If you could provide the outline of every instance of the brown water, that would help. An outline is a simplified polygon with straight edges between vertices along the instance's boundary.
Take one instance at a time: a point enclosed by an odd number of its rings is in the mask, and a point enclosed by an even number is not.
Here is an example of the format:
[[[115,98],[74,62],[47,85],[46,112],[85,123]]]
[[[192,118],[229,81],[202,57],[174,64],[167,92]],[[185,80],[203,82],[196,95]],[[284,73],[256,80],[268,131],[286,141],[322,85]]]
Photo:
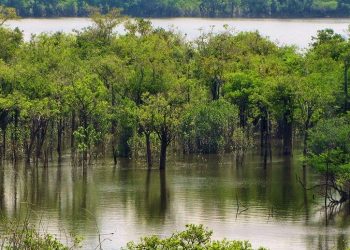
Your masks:
[[[150,19],[155,27],[161,27],[167,29],[175,29],[187,35],[190,40],[197,38],[203,31],[206,32],[212,30],[216,32],[224,30],[224,25],[227,24],[229,28],[238,31],[253,31],[258,30],[262,35],[270,37],[272,41],[277,41],[281,44],[294,45],[304,48],[308,46],[311,41],[311,37],[316,35],[317,31],[326,28],[331,28],[342,35],[346,35],[348,27],[350,23],[350,19],[215,19],[193,18],[174,18],[170,19]],[[72,32],[72,30],[79,30],[92,24],[89,18],[57,18],[55,19],[25,19],[7,22],[9,27],[18,27],[24,31],[25,37],[28,40],[31,34],[39,34],[43,32],[55,32],[59,31],[66,32]],[[123,28],[119,28],[119,32],[123,32]]]
[[[344,250],[350,243],[350,206],[346,205],[334,216],[329,219],[329,225],[325,226],[325,216],[322,208],[323,200],[315,191],[305,192],[296,177],[304,179],[308,186],[318,183],[319,177],[310,170],[303,171],[296,151],[294,158],[285,158],[276,154],[273,158],[273,162],[264,169],[259,154],[252,152],[246,155],[245,163],[241,166],[237,166],[232,155],[216,156],[195,156],[179,157],[170,161],[166,173],[163,174],[156,170],[149,172],[141,165],[129,160],[121,160],[115,168],[108,159],[89,168],[85,175],[80,167],[72,168],[67,155],[62,165],[52,164],[48,169],[38,168],[26,169],[20,165],[16,169],[7,164],[0,172],[0,207],[1,215],[7,218],[24,217],[27,213],[29,207],[33,214],[32,221],[41,221],[41,229],[56,234],[64,240],[69,231],[85,237],[84,249],[94,249],[98,244],[98,233],[102,235],[103,249],[119,249],[131,240],[137,240],[142,236],[153,234],[164,236],[169,235],[175,230],[181,230],[189,223],[202,224],[214,230],[214,237],[220,239],[225,237],[231,239],[250,240],[255,247],[266,246],[272,250],[291,249],[333,249]],[[236,203],[239,199],[239,209]]]

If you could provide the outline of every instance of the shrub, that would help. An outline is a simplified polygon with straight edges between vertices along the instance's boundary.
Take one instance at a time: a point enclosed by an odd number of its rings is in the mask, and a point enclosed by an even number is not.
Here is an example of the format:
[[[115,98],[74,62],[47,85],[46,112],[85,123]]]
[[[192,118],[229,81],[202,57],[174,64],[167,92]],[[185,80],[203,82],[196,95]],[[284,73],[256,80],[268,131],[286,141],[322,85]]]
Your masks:
[[[233,241],[229,240],[215,241],[211,240],[212,232],[204,227],[203,225],[195,226],[197,225],[187,225],[185,231],[175,233],[168,238],[162,239],[157,236],[151,236],[142,238],[140,243],[130,242],[124,250],[172,250],[176,249],[197,250],[253,250],[252,245],[247,241]],[[264,248],[259,248],[259,250],[264,250]]]

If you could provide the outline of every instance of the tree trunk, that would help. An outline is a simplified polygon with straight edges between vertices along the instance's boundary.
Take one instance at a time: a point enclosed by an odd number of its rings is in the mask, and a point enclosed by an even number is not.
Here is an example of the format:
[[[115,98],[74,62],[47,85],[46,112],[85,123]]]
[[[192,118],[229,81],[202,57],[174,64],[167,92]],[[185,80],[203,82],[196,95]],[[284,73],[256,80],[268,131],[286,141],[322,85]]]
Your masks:
[[[39,126],[37,136],[36,153],[36,158],[37,160],[41,158],[42,153],[42,149],[46,138],[47,129],[48,125],[48,122],[45,120],[40,120],[38,126]]]
[[[151,146],[150,133],[145,133],[146,141],[146,146],[147,162],[148,168],[151,169],[152,167],[152,155]]]
[[[85,166],[88,161],[88,151],[90,147],[89,144],[89,136],[87,128],[88,128],[88,120],[87,115],[83,112],[81,120],[82,120],[84,131],[84,143],[83,158],[83,165]]]
[[[241,106],[240,105],[239,110],[240,122],[240,126],[243,128],[245,128],[247,124],[246,119],[246,114],[245,107]]]
[[[268,166],[267,165],[267,161],[269,155],[270,158],[270,161],[272,161],[272,157],[271,142],[270,134],[271,130],[270,125],[269,114],[265,108],[263,111],[263,115],[261,119],[261,153],[264,159],[264,167]]]
[[[221,80],[217,76],[212,80],[211,87],[211,91],[213,100],[218,100],[220,96],[220,92]]]
[[[6,127],[2,128],[2,150],[1,154],[3,159],[7,158],[6,157]]]
[[[18,127],[19,111],[17,110],[15,110],[14,119],[14,131],[12,133],[12,159],[14,163],[17,163],[18,158],[17,154],[17,150],[18,134]]]
[[[63,127],[63,123],[62,118],[60,118],[57,127],[58,125],[57,130],[57,146],[58,160],[61,161],[62,157],[62,141]]]
[[[71,150],[74,151],[75,145],[74,130],[75,132],[76,126],[76,116],[75,111],[72,111],[71,126]]]
[[[349,107],[348,106],[348,98],[349,100],[348,91],[348,78],[349,62],[346,60],[345,59],[344,66],[344,93],[345,97],[344,106],[344,111],[347,112]]]
[[[292,155],[293,141],[293,127],[289,112],[288,112],[286,113],[285,113],[283,121],[283,154],[286,155]]]
[[[308,147],[307,140],[308,142],[308,132],[309,126],[305,124],[305,128],[303,142],[304,146],[303,147],[303,155],[305,156],[307,155]]]
[[[117,126],[117,122],[114,120],[112,120],[111,124],[112,142],[112,154],[114,162],[114,165],[117,165],[117,159],[118,153],[116,145],[117,143],[117,138],[116,134]],[[111,103],[112,107],[115,107],[116,103],[116,98],[114,92],[114,86],[112,83],[111,88]]]
[[[166,131],[163,130],[161,134],[161,143],[160,160],[160,167],[159,165],[160,170],[165,170],[166,166],[166,158],[168,142],[167,137],[168,136]]]

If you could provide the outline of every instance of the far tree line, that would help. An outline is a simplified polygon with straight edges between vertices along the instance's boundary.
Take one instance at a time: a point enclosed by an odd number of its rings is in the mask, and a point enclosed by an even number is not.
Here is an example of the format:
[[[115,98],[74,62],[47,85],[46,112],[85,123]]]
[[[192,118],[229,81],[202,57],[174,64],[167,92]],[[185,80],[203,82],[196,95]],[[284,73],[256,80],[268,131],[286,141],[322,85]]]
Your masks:
[[[169,0],[85,0],[38,0],[34,1],[16,0],[0,0],[0,5],[16,8],[18,12],[17,14],[24,17],[47,17],[70,16],[87,16],[91,8],[96,8],[103,13],[106,13],[113,8],[119,8],[123,9],[123,13],[135,17],[181,17],[185,16],[198,17],[299,17],[350,17],[350,0]]]

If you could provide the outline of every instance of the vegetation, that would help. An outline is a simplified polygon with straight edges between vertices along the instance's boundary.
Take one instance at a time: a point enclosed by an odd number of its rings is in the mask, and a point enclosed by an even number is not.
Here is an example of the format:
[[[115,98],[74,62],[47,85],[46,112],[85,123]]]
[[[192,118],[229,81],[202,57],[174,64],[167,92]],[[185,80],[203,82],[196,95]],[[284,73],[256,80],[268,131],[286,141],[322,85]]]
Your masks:
[[[195,226],[197,225],[187,225],[185,231],[175,233],[168,238],[162,239],[156,236],[152,236],[143,238],[140,243],[137,244],[131,241],[124,250],[141,250],[164,249],[186,249],[209,250],[216,250],[220,249],[225,250],[253,250],[252,245],[247,241],[231,241],[229,240],[215,241],[211,239],[212,232],[203,227],[203,225]],[[259,250],[264,250],[264,248],[259,248]]]
[[[299,0],[295,1],[289,0],[285,1],[279,0],[274,0],[270,1],[266,0],[255,1],[251,0],[173,0],[169,1],[165,0],[140,0],[136,1],[130,0],[103,1],[81,0],[63,0],[49,1],[45,0],[33,1],[17,0],[19,1],[0,0],[0,4],[9,7],[16,8],[20,16],[26,17],[30,16],[39,17],[68,16],[85,16],[89,14],[91,8],[95,8],[103,12],[107,12],[113,8],[119,8],[123,9],[125,14],[140,17],[167,17],[192,16],[215,17],[329,17],[350,16],[350,2],[347,0],[311,0],[307,1]]]
[[[152,236],[141,239],[141,243],[137,244],[133,242],[128,243],[124,250],[135,250],[140,249],[144,250],[165,249],[187,249],[210,250],[215,250],[219,249],[226,250],[254,250],[248,241],[231,241],[229,240],[215,241],[211,239],[212,233],[202,225],[187,225],[185,231],[181,232],[177,232],[168,238],[162,239],[157,236]],[[26,222],[24,223],[12,222],[7,224],[8,226],[5,234],[0,237],[1,248],[9,250],[23,249],[34,250],[40,249],[51,250],[62,250],[77,249],[81,248],[80,241],[82,240],[78,237],[73,237],[73,242],[71,246],[66,245],[62,243],[52,235],[44,233],[42,234],[38,233],[35,227]],[[263,250],[266,248],[259,248],[259,250]]]
[[[141,19],[127,20],[117,10],[113,10],[107,15],[93,14],[93,25],[72,35],[59,33],[35,36],[28,42],[23,41],[21,31],[0,27],[0,100],[1,160],[8,159],[17,162],[23,158],[28,166],[42,162],[46,165],[55,157],[54,151],[60,161],[65,150],[71,150],[73,159],[85,165],[100,156],[111,154],[116,164],[118,157],[142,157],[150,169],[154,164],[155,157],[159,158],[158,168],[165,169],[169,151],[201,154],[239,151],[241,155],[253,142],[260,147],[266,164],[271,154],[271,143],[281,144],[281,154],[292,155],[295,138],[302,136],[305,156],[310,157],[313,166],[316,158],[336,152],[342,155],[334,165],[341,168],[341,174],[334,173],[334,180],[349,181],[345,178],[350,170],[346,167],[348,150],[344,135],[347,123],[332,130],[336,123],[333,119],[343,119],[349,109],[348,78],[350,42],[331,30],[320,30],[307,52],[301,54],[296,47],[279,46],[256,32],[246,32],[234,33],[229,30],[219,34],[204,34],[194,42],[187,42],[182,35],[161,29],[153,29],[149,21]],[[320,135],[331,132],[335,134],[331,139],[339,138],[329,150],[328,140]],[[113,33],[114,28],[124,22],[127,32],[123,35]],[[341,199],[348,199],[349,195],[343,195]]]
[[[45,249],[50,250],[63,250],[76,249],[80,248],[80,244],[81,240],[79,237],[73,237],[73,241],[71,246],[67,246],[61,242],[51,234],[44,233],[40,234],[35,226],[30,224],[28,221],[23,222],[13,221],[9,221],[11,222],[2,223],[5,227],[0,237],[0,243],[1,249],[12,250],[24,249],[31,250]]]
[[[340,118],[335,118],[319,122],[317,126],[313,128],[310,134],[310,143],[309,141],[310,152],[308,158],[310,165],[314,167],[325,176],[325,183],[326,193],[325,197],[329,199],[332,204],[340,204],[348,200],[350,196],[349,188],[350,184],[350,126],[349,117],[342,117]],[[334,196],[334,190],[338,196]]]

